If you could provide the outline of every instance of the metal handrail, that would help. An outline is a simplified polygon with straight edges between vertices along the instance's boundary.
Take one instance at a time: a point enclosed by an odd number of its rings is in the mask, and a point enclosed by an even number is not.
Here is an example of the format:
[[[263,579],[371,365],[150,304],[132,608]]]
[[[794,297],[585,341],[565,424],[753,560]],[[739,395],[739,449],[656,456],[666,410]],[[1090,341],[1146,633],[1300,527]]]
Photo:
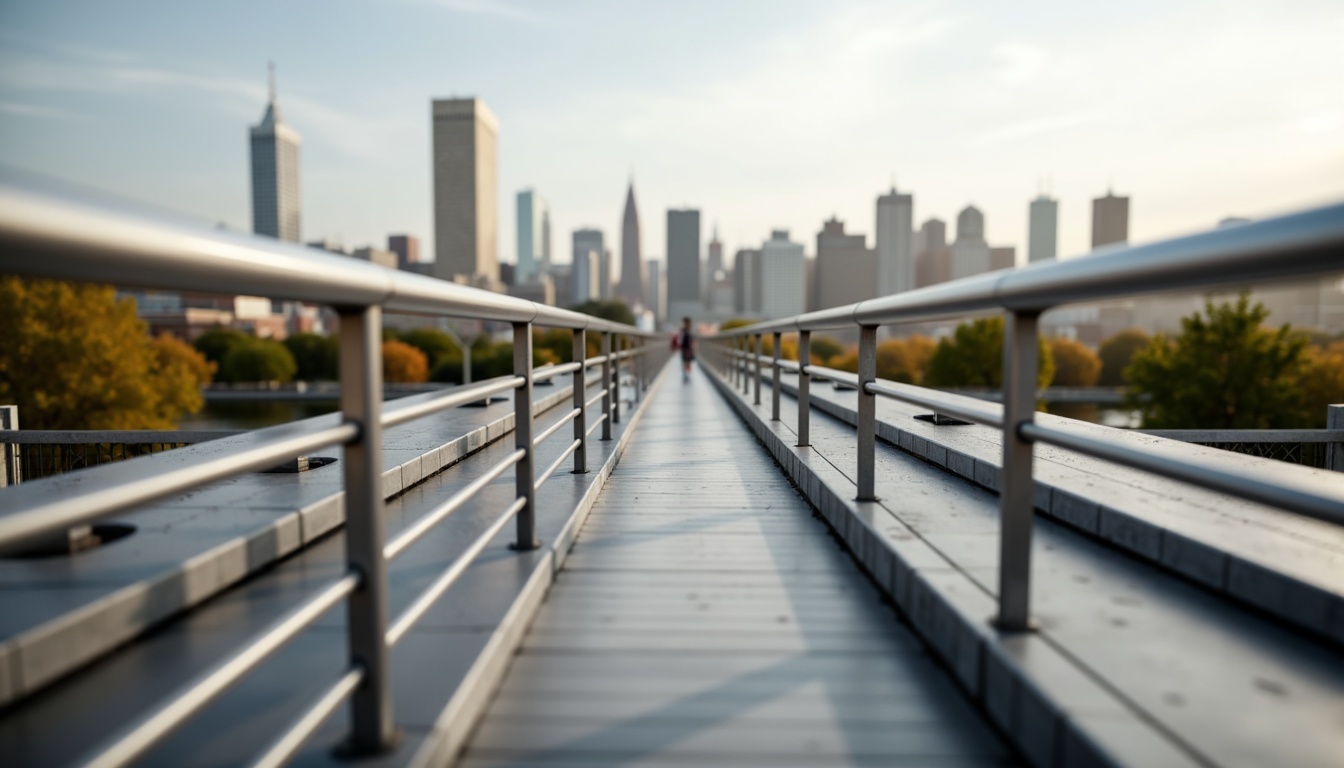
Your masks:
[[[575,408],[534,438],[533,443],[533,447],[538,446],[565,426],[582,414],[582,409]]]
[[[574,439],[555,461],[534,480],[534,488],[539,489],[579,447],[582,443],[582,439]]]
[[[266,467],[324,446],[344,444],[347,576],[317,593],[90,758],[90,765],[122,765],[143,753],[341,599],[349,600],[348,640],[352,666],[257,758],[258,766],[285,762],[345,698],[353,694],[351,748],[358,753],[387,749],[393,738],[388,651],[451,585],[510,520],[518,521],[517,550],[535,549],[535,489],[572,455],[576,472],[586,471],[587,411],[585,372],[603,365],[605,387],[598,396],[610,398],[611,370],[635,357],[636,391],[648,384],[643,358],[661,349],[661,336],[595,317],[388,268],[271,239],[211,230],[53,195],[0,180],[0,273],[180,291],[245,294],[330,305],[340,314],[340,417],[299,425],[285,425],[249,434],[241,451],[225,457],[167,456],[142,461],[110,483],[106,473],[96,482],[52,500],[45,484],[32,483],[5,490],[8,513],[0,516],[0,546],[12,546],[230,476]],[[392,427],[513,389],[515,451],[391,540],[385,541],[381,517],[381,430]],[[514,332],[514,374],[421,397],[382,404],[379,350],[382,311],[412,313],[510,323]],[[516,499],[395,622],[386,623],[387,564],[510,468],[514,468]],[[573,372],[574,410],[533,440],[532,387],[536,382]],[[532,325],[572,329],[574,363],[532,367]],[[576,439],[538,481],[532,477],[535,446],[572,421]],[[603,356],[585,360],[588,332],[600,334]],[[611,439],[609,424],[620,408],[608,405],[593,426],[606,425],[601,439]],[[644,343],[612,354],[613,336]]]
[[[798,445],[810,444],[810,380],[815,376],[857,385],[857,495],[859,501],[875,501],[876,396],[891,397],[1002,430],[1004,448],[1000,487],[999,627],[1011,631],[1030,630],[1030,556],[1034,509],[1033,442],[1039,441],[1331,522],[1344,523],[1344,490],[1317,492],[1290,487],[1273,479],[1236,475],[1199,462],[1109,440],[1041,426],[1034,421],[1038,346],[1037,331],[1039,314],[1058,305],[1196,288],[1206,289],[1344,272],[1344,203],[1151,244],[1106,248],[1085,258],[1046,262],[972,277],[839,307],[722,331],[707,338],[725,378],[746,393],[753,379],[759,405],[762,376],[761,338],[769,333],[774,341],[772,419],[779,419],[779,350],[783,333],[799,333],[799,359],[809,358],[812,331],[858,327],[860,338],[856,375],[808,364],[798,366]],[[877,326],[994,312],[1005,312],[1002,406],[969,404],[944,393],[877,380]]]

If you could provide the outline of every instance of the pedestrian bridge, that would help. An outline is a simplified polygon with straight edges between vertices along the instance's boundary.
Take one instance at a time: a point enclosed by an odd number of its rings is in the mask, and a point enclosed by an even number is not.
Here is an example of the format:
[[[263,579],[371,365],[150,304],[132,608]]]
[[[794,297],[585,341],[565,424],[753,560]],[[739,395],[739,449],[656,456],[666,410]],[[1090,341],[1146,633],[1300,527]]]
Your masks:
[[[0,490],[0,765],[822,765],[1339,765],[1344,743],[1344,487],[1339,475],[1031,413],[1036,314],[1059,301],[1143,290],[1156,268],[1167,287],[1336,271],[1344,236],[1344,210],[1334,208],[1069,263],[994,275],[706,338],[688,382],[659,335],[267,241],[175,227],[0,184],[0,272],[195,290],[224,290],[333,304],[341,314],[343,412]],[[872,354],[877,325],[995,307],[1008,314],[1003,407],[875,379]],[[514,375],[382,403],[376,351],[381,310],[479,317],[514,327]],[[805,359],[809,332],[841,322],[862,328],[858,375],[760,355],[762,336],[798,332]],[[532,368],[532,324],[573,329],[573,363]],[[293,473],[260,472],[299,455],[335,458]],[[56,554],[73,537],[103,545]],[[933,412],[972,423],[920,419]]]

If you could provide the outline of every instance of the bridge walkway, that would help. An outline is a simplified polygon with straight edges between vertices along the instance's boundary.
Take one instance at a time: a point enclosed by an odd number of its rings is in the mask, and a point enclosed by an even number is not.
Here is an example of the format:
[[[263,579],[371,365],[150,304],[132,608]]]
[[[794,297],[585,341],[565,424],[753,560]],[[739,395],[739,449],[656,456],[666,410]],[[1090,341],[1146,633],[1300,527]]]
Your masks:
[[[499,689],[475,731],[460,764],[474,768],[513,765],[580,766],[996,765],[1015,764],[1016,758],[863,575],[700,370],[687,385],[670,376],[656,392],[624,455],[600,496]]]

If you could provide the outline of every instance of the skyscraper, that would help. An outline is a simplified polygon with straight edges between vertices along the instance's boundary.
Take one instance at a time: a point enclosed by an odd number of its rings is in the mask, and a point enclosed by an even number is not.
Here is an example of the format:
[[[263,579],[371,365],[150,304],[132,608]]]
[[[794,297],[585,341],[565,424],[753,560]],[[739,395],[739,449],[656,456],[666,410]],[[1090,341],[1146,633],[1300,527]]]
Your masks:
[[[599,296],[602,301],[611,301],[613,294],[612,265],[612,254],[610,248],[604,248],[599,254]]]
[[[700,211],[693,209],[667,211],[667,298],[670,317],[695,315],[702,310],[700,270]]]
[[[985,226],[983,214],[973,205],[969,205],[958,214],[957,223],[956,238],[950,247],[950,279],[954,280],[990,271],[991,265],[991,256],[990,249],[985,239]]]
[[[618,295],[631,308],[640,305],[652,308],[653,301],[651,295],[646,295],[645,263],[642,257],[639,221],[633,189],[632,179],[628,189],[623,215],[621,253],[621,274]]]
[[[889,193],[878,197],[876,208],[876,236],[875,241],[878,264],[878,283],[880,295],[889,295],[910,290],[915,287],[915,257],[913,243],[913,199],[911,194],[898,194],[894,186]]]
[[[770,239],[764,242],[759,253],[759,312],[764,319],[774,319],[794,316],[806,312],[806,276],[803,244],[790,241],[788,230],[773,230]]]
[[[419,239],[409,235],[388,235],[388,250],[397,254],[398,258],[397,268],[404,270],[411,269],[410,265],[419,263]]]
[[[535,281],[549,268],[549,214],[547,202],[531,188],[516,193],[516,236],[517,254],[515,282],[520,285]]]
[[[917,265],[917,287],[923,287],[944,282],[950,279],[950,254],[947,246],[946,231],[946,223],[940,219],[930,218],[922,225],[916,237]]]
[[[497,160],[496,151],[498,124],[496,117],[479,98],[437,99],[432,102],[433,163],[436,258],[432,275],[449,280],[462,276],[471,282],[481,278],[498,280],[497,209]]]
[[[1057,258],[1058,206],[1057,201],[1042,194],[1030,203],[1029,211],[1028,258],[1029,263]]]
[[[878,293],[878,271],[876,250],[867,247],[865,234],[846,233],[843,223],[833,216],[817,235],[815,278],[815,300],[817,310],[841,306],[876,297]]]
[[[1092,248],[1096,248],[1113,243],[1124,243],[1128,241],[1129,214],[1129,198],[1116,196],[1109,189],[1105,197],[1093,199],[1092,234]]]
[[[654,314],[655,324],[660,323],[667,319],[666,317],[664,297],[662,288],[661,269],[661,263],[654,258],[647,260],[647,304],[646,308]]]
[[[736,252],[733,271],[734,309],[737,313],[754,315],[760,312],[761,277],[760,275],[761,251],[753,249],[741,249]]]
[[[708,246],[707,253],[707,281],[713,281],[716,277],[716,273],[724,270],[723,255],[723,247],[718,234],[717,225],[716,223],[712,238]]]
[[[276,96],[274,65],[270,67],[269,98],[266,110],[259,124],[250,128],[250,149],[252,178],[253,232],[286,241],[300,242],[299,151],[301,140],[299,133],[283,122]]]
[[[572,298],[573,304],[578,304],[591,300],[596,301],[602,298],[601,282],[603,270],[601,264],[605,252],[604,235],[601,230],[593,228],[576,229],[572,234],[572,259],[571,274],[574,287]]]

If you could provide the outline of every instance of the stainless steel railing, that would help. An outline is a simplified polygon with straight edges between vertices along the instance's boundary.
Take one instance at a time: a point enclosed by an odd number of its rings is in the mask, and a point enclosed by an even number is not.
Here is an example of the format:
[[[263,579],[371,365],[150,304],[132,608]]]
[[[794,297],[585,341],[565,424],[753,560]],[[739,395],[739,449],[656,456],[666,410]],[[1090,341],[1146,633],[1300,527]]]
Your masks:
[[[850,305],[729,330],[706,339],[717,368],[746,395],[754,382],[754,401],[759,406],[763,364],[772,369],[772,419],[780,419],[780,370],[798,370],[798,446],[809,446],[810,380],[817,377],[841,382],[858,389],[856,482],[859,501],[875,501],[876,396],[892,398],[1002,430],[1003,458],[1000,488],[999,626],[1011,632],[1030,629],[1030,554],[1034,512],[1033,445],[1040,442],[1338,524],[1344,524],[1344,486],[1309,490],[1287,486],[1269,472],[1235,472],[1192,458],[1180,458],[1101,437],[1086,437],[1035,422],[1038,318],[1044,311],[1063,304],[1193,288],[1210,288],[1344,272],[1344,203],[1231,228],[1139,246],[1108,249],[1088,257],[990,273]],[[876,379],[877,327],[998,311],[1005,314],[1002,404],[968,404],[934,390]],[[811,333],[821,330],[858,327],[860,334],[857,374],[809,365]],[[782,334],[797,333],[800,365],[780,360]],[[763,363],[762,337],[768,333],[773,339],[773,359]]]
[[[0,181],[0,273],[152,288],[244,294],[333,305],[340,318],[340,419],[283,425],[250,433],[248,443],[231,455],[167,461],[164,454],[139,459],[141,472],[52,494],[45,482],[28,483],[5,490],[5,511],[0,517],[0,550],[17,547],[121,511],[335,444],[343,445],[347,571],[90,754],[84,762],[93,766],[119,766],[135,760],[337,604],[348,604],[349,669],[258,757],[256,766],[284,763],[343,701],[351,699],[351,750],[373,754],[390,747],[394,730],[388,652],[512,520],[517,550],[537,549],[535,491],[572,456],[574,472],[587,472],[587,443],[599,424],[603,441],[612,439],[612,423],[619,423],[621,368],[626,368],[637,399],[667,355],[661,337],[585,315],[267,239],[199,229],[86,204]],[[515,394],[514,451],[389,542],[383,530],[381,480],[382,430],[510,390]],[[380,351],[382,311],[461,317],[513,325],[514,374],[446,390],[434,398],[383,405]],[[515,476],[515,500],[395,621],[388,618],[386,565],[510,468]],[[532,387],[536,381],[568,373],[573,375],[573,408],[556,426],[534,436]],[[573,362],[533,370],[532,326],[568,327],[573,333]],[[534,450],[570,423],[573,439],[558,459],[537,476]],[[601,365],[601,392],[589,400],[587,374]],[[586,360],[588,333],[600,334],[602,356]],[[590,425],[587,411],[601,398],[601,412]]]

